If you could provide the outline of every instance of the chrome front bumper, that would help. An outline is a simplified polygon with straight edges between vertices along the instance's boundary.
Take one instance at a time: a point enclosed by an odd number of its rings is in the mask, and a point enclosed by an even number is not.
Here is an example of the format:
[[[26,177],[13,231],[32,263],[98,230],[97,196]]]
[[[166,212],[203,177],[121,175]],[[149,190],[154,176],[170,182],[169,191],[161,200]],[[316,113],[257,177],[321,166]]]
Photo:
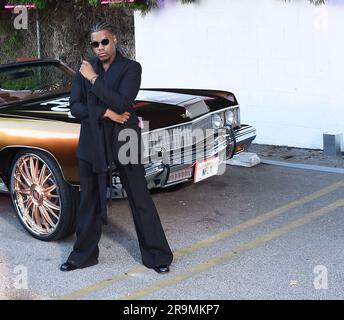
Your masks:
[[[194,160],[192,164],[164,164],[163,162],[151,164],[145,166],[147,183],[149,188],[165,188],[177,184],[193,180],[195,163],[198,161],[204,160],[204,154],[200,155],[194,154],[193,157]],[[242,152],[248,149],[250,145],[256,136],[256,130],[254,127],[247,125],[243,125],[238,129],[234,129],[235,143],[229,133],[215,139],[217,143],[207,151],[206,160],[214,156],[219,156],[221,164],[225,165],[225,161],[235,154]],[[233,152],[233,148],[237,149]]]
[[[256,130],[254,127],[247,125],[242,125],[240,129],[236,130],[235,129],[235,134],[237,145],[244,144],[248,148],[249,146],[255,138],[256,136]]]

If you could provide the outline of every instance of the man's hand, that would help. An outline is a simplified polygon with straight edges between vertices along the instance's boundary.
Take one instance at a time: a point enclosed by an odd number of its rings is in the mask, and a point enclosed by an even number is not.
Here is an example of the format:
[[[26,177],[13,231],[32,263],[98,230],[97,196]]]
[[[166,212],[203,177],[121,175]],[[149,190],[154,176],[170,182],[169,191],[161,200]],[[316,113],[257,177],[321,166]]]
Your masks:
[[[130,117],[130,113],[129,112],[125,112],[121,114],[118,114],[110,109],[107,109],[104,115],[104,117],[106,117],[115,122],[122,124],[126,122]]]
[[[79,70],[83,77],[90,81],[95,77],[97,76],[97,75],[92,66],[88,61],[84,60],[83,61]]]

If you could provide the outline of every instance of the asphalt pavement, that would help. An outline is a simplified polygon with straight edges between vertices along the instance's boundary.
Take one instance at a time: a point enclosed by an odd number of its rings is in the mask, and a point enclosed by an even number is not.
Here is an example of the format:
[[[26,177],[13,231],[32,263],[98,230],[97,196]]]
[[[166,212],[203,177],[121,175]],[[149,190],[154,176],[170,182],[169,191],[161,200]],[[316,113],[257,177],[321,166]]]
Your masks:
[[[0,299],[11,299],[183,299],[187,300],[216,299],[344,299],[344,253],[342,249],[344,244],[344,174],[260,163],[252,168],[229,166],[224,174],[169,192],[153,192],[152,196],[157,206],[168,239],[175,256],[169,274],[158,274],[142,265],[132,218],[126,200],[119,200],[114,203],[109,217],[110,223],[103,228],[103,234],[100,244],[99,265],[67,273],[60,272],[58,266],[66,260],[75,240],[73,236],[57,242],[44,242],[36,240],[26,233],[16,217],[7,195],[0,195]],[[315,164],[326,166],[331,165],[325,161]],[[266,156],[260,148],[260,156]]]

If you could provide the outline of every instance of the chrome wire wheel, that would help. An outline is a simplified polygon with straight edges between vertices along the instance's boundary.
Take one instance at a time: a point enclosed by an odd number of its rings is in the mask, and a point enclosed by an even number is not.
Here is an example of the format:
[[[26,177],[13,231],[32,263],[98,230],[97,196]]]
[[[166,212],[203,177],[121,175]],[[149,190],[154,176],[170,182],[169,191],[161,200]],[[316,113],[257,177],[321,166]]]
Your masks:
[[[60,221],[61,213],[61,199],[57,182],[52,170],[42,158],[35,154],[28,153],[21,156],[16,160],[12,168],[11,179],[11,190],[13,202],[19,217],[21,221],[29,231],[38,236],[49,236],[55,231]]]

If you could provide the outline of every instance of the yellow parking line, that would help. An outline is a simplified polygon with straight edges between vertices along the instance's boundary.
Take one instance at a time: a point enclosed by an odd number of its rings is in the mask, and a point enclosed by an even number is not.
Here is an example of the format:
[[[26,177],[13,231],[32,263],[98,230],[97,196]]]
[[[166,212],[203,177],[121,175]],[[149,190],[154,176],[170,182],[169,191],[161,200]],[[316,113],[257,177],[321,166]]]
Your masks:
[[[199,273],[221,264],[251,249],[254,249],[270,241],[286,234],[291,231],[312,221],[341,207],[344,207],[344,200],[339,200],[327,206],[308,214],[304,217],[296,220],[291,223],[279,228],[275,228],[270,232],[265,234],[239,246],[221,255],[190,268],[190,270],[165,280],[159,281],[145,288],[121,297],[120,300],[131,300],[140,298],[187,279]]]
[[[59,297],[56,299],[67,300],[73,300],[87,295],[103,289],[111,285],[116,282],[126,279],[131,275],[137,273],[142,273],[148,270],[147,269],[147,268],[141,265],[139,266],[134,268],[129,271],[119,275],[114,276],[108,279],[107,279],[97,282],[94,284],[73,292],[69,294]]]
[[[280,207],[266,213],[260,215],[255,218],[246,221],[229,229],[224,231],[186,247],[179,249],[174,252],[174,258],[177,259],[181,258],[186,255],[211,245],[216,242],[231,236],[246,229],[257,225],[263,222],[273,218],[294,208],[317,199],[338,189],[344,186],[344,180],[340,180],[340,181],[319,190],[311,194],[286,204]],[[57,299],[77,299],[105,288],[116,282],[126,279],[131,275],[137,273],[143,273],[150,270],[143,266],[138,266],[123,274],[114,276],[73,292],[69,294],[60,297]]]
[[[231,236],[246,229],[257,225],[262,223],[299,206],[315,200],[344,186],[344,180],[341,181],[329,186],[295,201],[289,203],[273,210],[246,221],[240,224],[229,229],[214,235],[204,240],[202,240],[184,248],[178,250],[174,256],[178,258],[210,245],[216,242]]]

